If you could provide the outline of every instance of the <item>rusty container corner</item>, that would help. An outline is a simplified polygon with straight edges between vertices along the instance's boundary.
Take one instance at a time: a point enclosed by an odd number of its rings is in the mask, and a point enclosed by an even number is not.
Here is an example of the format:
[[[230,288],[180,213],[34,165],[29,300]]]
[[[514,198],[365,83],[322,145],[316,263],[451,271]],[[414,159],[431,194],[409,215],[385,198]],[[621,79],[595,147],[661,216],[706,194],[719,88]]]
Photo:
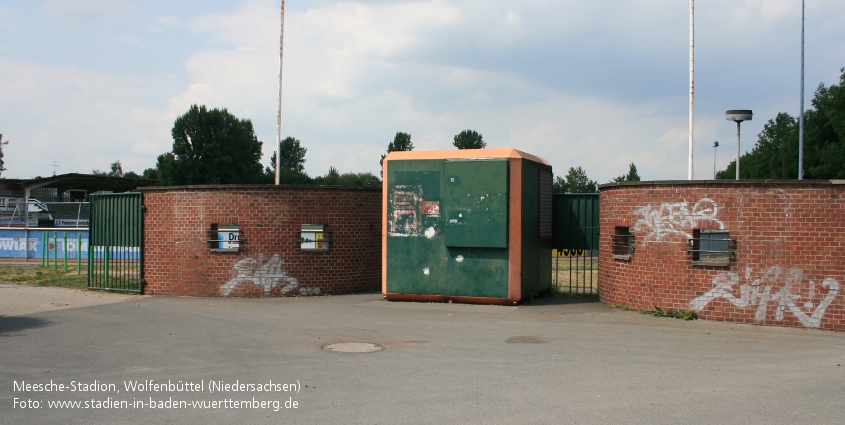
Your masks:
[[[513,149],[475,149],[467,150],[391,152],[385,159],[383,172],[382,293],[387,300],[472,303],[512,305],[530,297],[548,292],[551,288],[552,211],[552,167],[544,159]]]

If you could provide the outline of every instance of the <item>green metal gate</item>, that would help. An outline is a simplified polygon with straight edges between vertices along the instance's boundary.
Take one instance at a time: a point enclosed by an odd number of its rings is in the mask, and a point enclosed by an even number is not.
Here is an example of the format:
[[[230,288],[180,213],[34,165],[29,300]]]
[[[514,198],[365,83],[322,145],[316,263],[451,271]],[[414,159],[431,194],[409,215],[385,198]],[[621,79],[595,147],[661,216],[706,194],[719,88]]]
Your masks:
[[[554,197],[553,210],[553,235],[552,288],[553,292],[566,294],[597,295],[598,289],[599,197],[599,193],[587,194],[569,194],[555,193]]]
[[[142,193],[122,193],[120,194],[96,194],[91,196],[88,275],[88,288],[142,293],[143,288],[143,266],[142,243],[143,239],[142,216]]]

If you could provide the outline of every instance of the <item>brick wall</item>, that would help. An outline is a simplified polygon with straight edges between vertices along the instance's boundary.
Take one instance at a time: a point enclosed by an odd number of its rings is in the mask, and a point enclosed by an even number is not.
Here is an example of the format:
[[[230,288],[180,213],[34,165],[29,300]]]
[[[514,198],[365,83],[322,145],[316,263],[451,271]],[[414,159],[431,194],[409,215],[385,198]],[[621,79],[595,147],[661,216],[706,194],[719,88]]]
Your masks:
[[[262,296],[336,294],[379,290],[381,282],[381,188],[372,189],[307,186],[187,186],[189,187],[142,188],[145,208],[144,221],[144,272],[145,294],[199,296]],[[237,252],[212,252],[207,242],[209,230],[214,223],[221,225],[236,223],[241,231],[244,241]],[[301,224],[324,224],[332,232],[325,235],[332,240],[328,252],[303,252],[299,241]]]
[[[840,330],[845,329],[845,182],[812,181],[792,182],[679,181],[608,184],[600,188],[601,217],[599,289],[602,302],[628,307],[646,309],[696,310],[702,319]],[[728,229],[735,255],[723,266],[693,264],[693,255],[687,251],[696,229]],[[611,237],[618,227],[627,228],[634,237],[634,251],[629,261],[612,257]]]

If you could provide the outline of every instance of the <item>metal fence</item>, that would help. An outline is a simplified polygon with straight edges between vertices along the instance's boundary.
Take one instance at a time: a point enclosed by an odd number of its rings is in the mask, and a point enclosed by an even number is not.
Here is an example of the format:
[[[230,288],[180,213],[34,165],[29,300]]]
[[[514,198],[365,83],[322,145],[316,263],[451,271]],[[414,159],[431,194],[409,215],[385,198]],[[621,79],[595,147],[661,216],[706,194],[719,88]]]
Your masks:
[[[19,228],[27,227],[34,228],[38,227],[47,228],[59,227],[76,228],[85,228],[89,227],[90,207],[90,202],[42,202],[32,197],[27,205],[21,197],[4,204],[0,208],[0,227]]]
[[[598,295],[598,268],[599,200],[598,194],[559,194],[554,194],[553,215],[553,232],[552,291],[559,294]]]
[[[142,199],[140,193],[91,195],[91,207],[88,280],[88,288],[142,293],[143,275],[143,266],[142,243],[143,239],[142,220]]]

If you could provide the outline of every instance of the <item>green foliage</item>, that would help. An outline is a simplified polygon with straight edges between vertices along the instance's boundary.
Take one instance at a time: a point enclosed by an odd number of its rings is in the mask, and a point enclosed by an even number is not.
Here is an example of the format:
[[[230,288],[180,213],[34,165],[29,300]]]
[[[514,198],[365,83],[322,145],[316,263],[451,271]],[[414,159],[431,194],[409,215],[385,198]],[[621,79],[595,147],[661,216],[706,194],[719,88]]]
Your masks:
[[[143,178],[135,172],[133,171],[128,171],[130,172],[126,172],[123,176],[125,178],[129,178],[138,179]]]
[[[0,134],[0,175],[2,175],[2,172],[6,170],[4,166],[4,159],[3,146],[8,144],[10,142],[6,141],[5,142],[2,140],[4,135]]]
[[[279,157],[280,169],[285,170],[291,170],[300,172],[304,172],[304,164],[306,161],[305,157],[307,149],[301,146],[301,142],[297,139],[293,137],[287,137],[281,142],[280,147],[281,156]],[[274,154],[273,167],[275,172],[275,156]]]
[[[845,68],[843,68],[839,84],[828,87],[821,83],[815,92],[812,102],[813,107],[804,113],[804,179],[845,179]],[[798,146],[799,130],[798,119],[786,113],[779,113],[774,120],[769,120],[764,126],[752,151],[741,155],[740,179],[798,179]],[[732,161],[726,169],[717,173],[716,179],[736,179],[736,161]]]
[[[279,184],[291,184],[296,185],[313,184],[313,179],[305,173],[304,169],[305,157],[307,149],[301,146],[301,142],[297,139],[293,137],[286,137],[280,144],[282,155],[279,161],[280,163]],[[274,151],[271,157],[269,166],[264,169],[264,183],[271,184],[275,183],[276,165],[276,160],[277,152]]]
[[[116,162],[112,163],[110,167],[110,171],[107,175],[114,177],[122,177],[124,174],[121,163],[118,159]]]
[[[159,180],[160,179],[158,169],[154,168],[148,168],[143,171],[143,172],[141,177],[145,179],[155,180]]]
[[[380,165],[382,165],[385,158],[390,152],[397,151],[412,151],[414,148],[413,144],[411,141],[411,135],[407,133],[397,132],[395,136],[393,141],[388,144],[387,150],[387,154],[381,155],[380,161]]]
[[[326,175],[314,178],[312,184],[323,185],[341,186],[364,187],[381,187],[381,180],[371,173],[348,173],[340,174],[338,170],[332,165]]]
[[[597,183],[588,178],[585,171],[580,166],[576,168],[570,167],[564,179],[559,176],[556,176],[552,186],[555,193],[597,193]]]
[[[654,310],[635,309],[630,307],[615,305],[611,304],[611,307],[626,311],[636,311],[642,314],[647,314],[656,317],[669,317],[689,321],[698,319],[697,313],[693,310],[686,311],[680,310],[664,310],[656,306]]]
[[[629,166],[629,172],[620,176],[616,177],[611,181],[615,182],[637,181],[641,181],[641,179],[637,172],[637,168],[633,162]]]
[[[125,176],[119,159],[110,165],[110,171],[106,172],[101,170],[95,169],[92,170],[92,174],[98,176],[121,177]]]
[[[297,170],[281,169],[279,176],[279,184],[298,185],[305,185],[314,184],[314,180],[304,172],[296,171]],[[268,176],[269,178],[267,183],[271,184],[275,182],[275,174],[274,172]]]
[[[476,132],[477,131],[467,129],[456,135],[454,137],[453,145],[458,149],[482,149],[486,147],[486,145],[481,134]]]
[[[339,176],[338,181],[338,185],[344,186],[367,187],[381,187],[381,180],[371,173],[344,173]]]
[[[326,175],[319,177],[315,179],[315,183],[319,185],[337,185],[340,177],[340,173],[338,171],[334,166],[330,166],[330,167]]]
[[[170,185],[221,184],[250,184],[262,182],[264,174],[260,162],[262,143],[256,138],[251,121],[247,119],[239,119],[228,112],[226,108],[209,110],[204,106],[192,105],[186,113],[176,119],[172,130],[173,150],[158,157],[157,168],[164,183]]]

